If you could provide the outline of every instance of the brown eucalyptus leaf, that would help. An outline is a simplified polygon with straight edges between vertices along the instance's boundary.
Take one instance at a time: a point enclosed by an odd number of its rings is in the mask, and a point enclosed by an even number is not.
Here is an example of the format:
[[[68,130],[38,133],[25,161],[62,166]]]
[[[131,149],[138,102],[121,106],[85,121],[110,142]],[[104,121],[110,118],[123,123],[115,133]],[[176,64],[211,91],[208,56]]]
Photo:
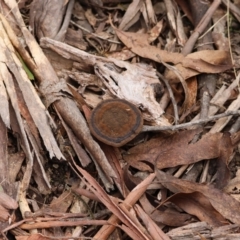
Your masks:
[[[156,222],[158,223],[162,223],[169,226],[176,227],[183,226],[191,219],[191,215],[174,211],[171,209],[167,209],[166,211],[156,210],[152,213],[151,213],[150,217]]]
[[[149,162],[156,165],[157,168],[160,169],[182,165],[189,164],[200,161],[204,159],[210,159],[217,158],[223,155],[224,151],[224,156],[222,160],[226,164],[228,161],[230,156],[229,156],[233,149],[229,135],[221,133],[208,133],[202,136],[201,139],[194,143],[191,143],[195,135],[201,131],[199,130],[186,130],[167,136],[163,134],[144,143],[142,143],[132,148],[128,152],[128,154],[124,155],[124,159],[132,166],[140,170],[145,171],[151,171],[151,168],[145,163],[143,161]]]
[[[180,63],[175,65],[175,68],[178,73],[185,79],[198,75],[200,73],[218,73],[223,72],[232,67],[229,53],[227,51],[219,50],[203,50],[201,51],[195,52],[187,55],[185,59]],[[173,82],[177,81],[178,83],[179,79],[175,76],[177,75],[172,71],[166,71],[165,76],[169,81]]]
[[[149,40],[149,38],[148,34],[141,33],[125,32],[118,30],[120,29],[115,29],[115,31],[119,39],[133,52],[142,57],[146,58],[151,59],[157,62],[167,62],[176,64],[182,62],[185,56],[180,53],[171,53],[167,51],[163,50],[160,49],[154,46],[149,45],[148,38]]]
[[[199,192],[205,196],[209,201],[213,208],[217,211],[224,217],[234,223],[239,224],[240,224],[240,203],[231,196],[220,190],[216,188],[211,185],[208,185],[200,184],[184,180],[181,180],[177,178],[171,176],[161,171],[157,170],[156,172],[156,176],[163,186],[170,190],[171,192],[176,193],[190,193]]]
[[[194,76],[198,75],[200,73],[218,73],[223,72],[232,67],[229,54],[228,52],[219,50],[208,50],[200,51],[189,54],[185,57],[183,54],[174,52],[169,52],[158,48],[154,46],[149,45],[148,38],[149,38],[148,34],[141,33],[125,32],[115,28],[115,31],[120,40],[133,52],[141,57],[146,58],[153,60],[157,62],[166,62],[175,64],[178,71],[184,79]],[[176,75],[173,73],[168,71],[166,77],[171,80],[176,79]]]
[[[179,193],[175,194],[166,200],[173,203],[188,213],[196,216],[202,221],[206,222],[210,225],[216,227],[221,226],[227,224],[227,223],[223,216],[217,211],[213,207],[209,201],[207,197],[205,197],[202,193],[198,192],[195,192],[191,193]]]

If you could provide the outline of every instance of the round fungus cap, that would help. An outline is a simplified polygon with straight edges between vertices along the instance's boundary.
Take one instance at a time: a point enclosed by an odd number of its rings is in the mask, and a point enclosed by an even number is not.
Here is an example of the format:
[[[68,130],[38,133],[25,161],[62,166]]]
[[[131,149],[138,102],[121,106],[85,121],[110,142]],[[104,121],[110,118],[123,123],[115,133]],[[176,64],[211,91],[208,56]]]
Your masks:
[[[140,111],[136,106],[129,102],[125,100],[119,99],[114,99],[110,100],[105,100],[96,106],[91,115],[89,123],[91,133],[100,141],[112,146],[118,147],[122,146],[133,139],[141,130],[143,126],[143,120],[142,115]]]

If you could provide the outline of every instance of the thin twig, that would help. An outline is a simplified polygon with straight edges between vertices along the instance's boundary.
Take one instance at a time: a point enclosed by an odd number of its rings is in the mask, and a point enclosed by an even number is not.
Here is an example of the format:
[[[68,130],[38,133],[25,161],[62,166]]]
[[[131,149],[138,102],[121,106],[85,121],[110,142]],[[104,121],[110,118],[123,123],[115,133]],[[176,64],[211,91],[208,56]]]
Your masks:
[[[158,72],[157,71],[157,76],[163,81],[165,85],[168,90],[170,99],[171,99],[174,111],[174,119],[175,124],[178,124],[179,120],[178,112],[177,103],[176,103],[172,89],[168,81],[163,75]]]
[[[228,111],[224,113],[213,116],[207,117],[209,118],[201,119],[197,120],[197,121],[185,123],[177,125],[171,126],[144,126],[142,130],[142,132],[155,131],[159,131],[170,130],[174,131],[190,127],[197,125],[205,124],[211,121],[212,121],[229,116],[240,115],[240,110],[236,110],[238,111]]]
[[[198,39],[198,40],[202,39],[205,35],[212,31],[215,26],[223,19],[227,16],[227,13],[219,19],[209,28],[208,28],[206,32],[201,35]],[[209,43],[211,44],[214,42]]]

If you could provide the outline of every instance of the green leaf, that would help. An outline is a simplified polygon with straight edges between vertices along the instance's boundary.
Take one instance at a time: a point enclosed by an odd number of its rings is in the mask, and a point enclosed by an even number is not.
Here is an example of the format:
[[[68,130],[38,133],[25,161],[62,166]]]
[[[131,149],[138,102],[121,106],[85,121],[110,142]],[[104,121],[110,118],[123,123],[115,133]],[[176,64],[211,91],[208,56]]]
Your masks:
[[[22,64],[22,66],[25,71],[27,75],[30,80],[34,80],[35,79],[33,74],[29,69],[23,60],[21,56],[17,53],[17,55],[19,59]]]

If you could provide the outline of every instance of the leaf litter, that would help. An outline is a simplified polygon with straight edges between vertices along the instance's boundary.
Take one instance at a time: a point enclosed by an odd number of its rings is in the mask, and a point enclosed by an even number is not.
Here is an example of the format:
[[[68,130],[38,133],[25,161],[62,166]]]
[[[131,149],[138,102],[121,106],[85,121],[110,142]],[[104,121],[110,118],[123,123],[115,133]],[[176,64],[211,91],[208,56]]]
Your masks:
[[[234,26],[239,25],[238,4],[216,0],[211,3],[175,1],[94,1],[61,0],[57,5],[47,1],[27,1],[3,0],[0,15],[0,59],[0,92],[1,174],[0,202],[1,216],[1,233],[6,240],[10,236],[16,239],[90,238],[97,239],[180,239],[224,239],[239,238],[240,211],[239,202],[239,160],[238,146],[240,138],[239,127],[239,56],[238,33],[234,31]],[[92,135],[88,124],[92,117],[91,112],[101,102],[110,99],[123,99],[138,107],[145,122],[142,132],[132,140],[118,148],[100,142]],[[131,123],[126,110],[121,128],[125,129]],[[110,121],[118,121],[119,113],[115,111]],[[226,5],[230,8],[233,20],[229,21]],[[226,24],[232,24],[228,34]],[[211,27],[211,18],[215,24]]]

